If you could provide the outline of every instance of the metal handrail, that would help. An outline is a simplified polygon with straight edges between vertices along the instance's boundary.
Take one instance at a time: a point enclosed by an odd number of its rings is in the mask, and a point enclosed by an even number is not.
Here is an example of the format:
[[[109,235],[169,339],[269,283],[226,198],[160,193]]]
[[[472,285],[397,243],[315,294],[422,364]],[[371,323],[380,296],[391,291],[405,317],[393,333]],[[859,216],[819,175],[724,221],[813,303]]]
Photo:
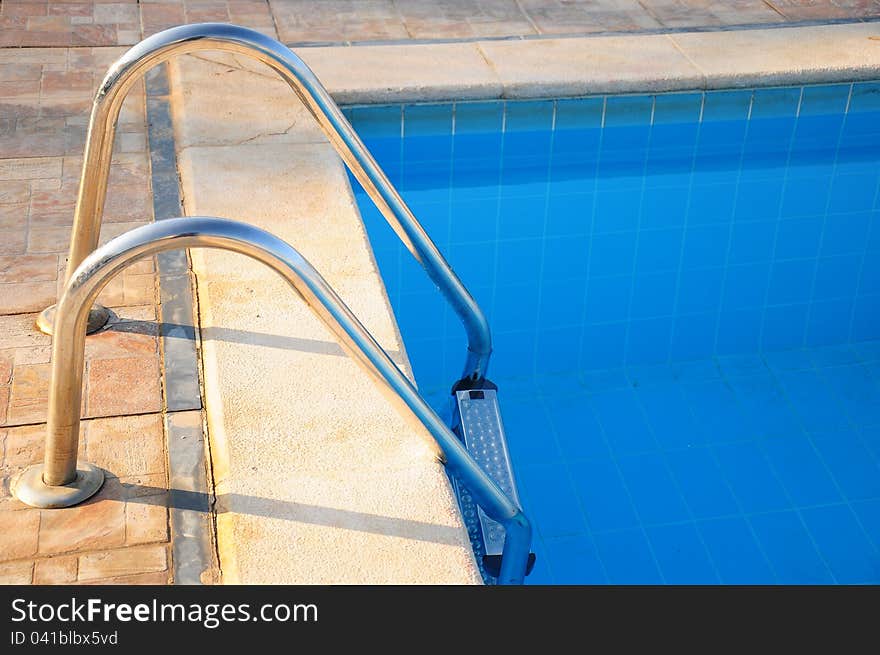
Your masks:
[[[400,400],[435,439],[445,457],[445,464],[466,485],[487,513],[506,528],[500,584],[522,584],[527,565],[531,538],[531,527],[523,512],[478,465],[458,439],[324,279],[299,252],[284,241],[252,225],[210,217],[191,217],[165,220],[131,230],[90,253],[69,277],[56,311],[47,438],[44,462],[26,469],[14,484],[14,492],[22,502],[39,507],[59,507],[75,504],[93,495],[103,483],[103,471],[91,465],[77,462],[86,325],[90,307],[104,286],[117,274],[136,260],[168,250],[195,247],[219,248],[249,256],[279,273],[341,342],[346,351],[367,370],[391,397]]]
[[[153,35],[131,48],[110,68],[95,97],[89,124],[78,196],[75,210],[67,273],[69,278],[80,263],[97,247],[108,181],[116,124],[123,101],[133,84],[155,66],[177,55],[204,50],[220,50],[244,55],[270,66],[288,83],[314,117],[331,143],[397,234],[440,290],[464,324],[468,339],[468,350],[462,378],[477,382],[485,377],[491,350],[491,335],[485,315],[378,165],[327,91],[302,59],[281,43],[256,31],[229,24],[205,23],[175,27]],[[51,319],[48,314],[38,323],[43,331],[51,331]]]

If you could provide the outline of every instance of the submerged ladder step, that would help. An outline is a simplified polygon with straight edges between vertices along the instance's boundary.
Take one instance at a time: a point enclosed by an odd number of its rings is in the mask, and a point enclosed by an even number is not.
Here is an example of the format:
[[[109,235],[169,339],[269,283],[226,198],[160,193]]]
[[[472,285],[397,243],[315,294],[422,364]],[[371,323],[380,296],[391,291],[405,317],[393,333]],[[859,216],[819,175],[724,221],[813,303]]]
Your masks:
[[[517,505],[521,505],[516,486],[512,464],[507,446],[496,390],[491,388],[455,390],[455,418],[452,428],[473,458],[481,467]],[[454,487],[459,500],[467,529],[484,574],[494,578],[499,574],[505,537],[505,528],[486,514],[474,501],[468,489],[454,478]],[[533,553],[529,556],[528,574],[534,565],[535,557]]]

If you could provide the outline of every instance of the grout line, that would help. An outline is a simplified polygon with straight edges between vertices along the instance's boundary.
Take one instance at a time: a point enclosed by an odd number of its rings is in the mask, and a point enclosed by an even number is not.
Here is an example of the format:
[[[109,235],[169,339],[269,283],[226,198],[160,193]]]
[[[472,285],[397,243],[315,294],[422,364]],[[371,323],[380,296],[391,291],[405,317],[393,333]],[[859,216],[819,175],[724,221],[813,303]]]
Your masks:
[[[213,497],[213,487],[208,484],[207,434],[202,413],[197,315],[194,310],[193,278],[187,252],[177,250],[156,255],[160,298],[158,309],[160,328],[159,337],[163,371],[164,421],[167,443],[169,492],[173,500],[175,493],[200,493],[205,499],[203,505],[196,508],[171,502],[169,508],[172,584],[196,585],[211,583],[217,571],[213,534],[213,511],[208,499]],[[145,78],[148,138],[155,221],[184,215],[180,189],[170,105],[170,92],[166,64],[152,70]],[[196,426],[186,420],[185,413],[199,412],[200,418]],[[168,324],[178,326],[169,331],[161,327]],[[187,333],[186,326],[193,326],[191,335]]]

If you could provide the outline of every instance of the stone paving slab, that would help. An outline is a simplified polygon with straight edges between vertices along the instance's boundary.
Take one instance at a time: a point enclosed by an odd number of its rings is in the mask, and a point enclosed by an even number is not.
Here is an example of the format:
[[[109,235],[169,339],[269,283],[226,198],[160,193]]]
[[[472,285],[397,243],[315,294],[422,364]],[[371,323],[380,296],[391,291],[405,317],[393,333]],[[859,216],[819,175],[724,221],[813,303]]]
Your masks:
[[[63,0],[4,0],[0,8],[0,47],[57,46],[96,46],[131,45],[140,40],[140,25],[137,0],[114,0],[107,2],[88,0],[80,2],[70,2]]]
[[[81,456],[106,470],[110,476],[94,498],[79,506],[60,510],[41,510],[25,506],[9,495],[9,480],[26,467],[41,460],[45,429],[45,424],[0,428],[0,440],[3,455],[0,466],[0,522],[5,527],[0,533],[0,583],[70,584],[77,583],[167,583],[170,575],[169,559],[168,494],[164,460],[165,441],[161,414],[84,420],[80,446]]]

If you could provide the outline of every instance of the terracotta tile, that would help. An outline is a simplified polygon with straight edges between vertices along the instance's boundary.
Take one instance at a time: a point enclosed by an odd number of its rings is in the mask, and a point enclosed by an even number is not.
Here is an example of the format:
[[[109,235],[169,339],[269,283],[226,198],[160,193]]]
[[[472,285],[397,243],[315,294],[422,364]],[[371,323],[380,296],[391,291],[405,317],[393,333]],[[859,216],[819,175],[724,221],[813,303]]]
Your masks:
[[[28,201],[30,196],[30,185],[28,181],[24,180],[12,180],[0,182],[0,204],[20,203]]]
[[[23,584],[30,584],[32,579],[32,574],[34,566],[33,561],[21,561],[15,562],[0,563],[0,584],[6,585]]]
[[[89,416],[120,415],[160,411],[162,407],[158,362],[156,357],[131,357],[90,361],[87,367],[87,412]],[[13,410],[15,401],[15,395],[13,386]]]
[[[168,538],[168,513],[165,504],[153,504],[143,501],[136,501],[126,503],[126,545],[133,545],[157,542],[166,542]],[[161,496],[156,502],[161,502]]]
[[[161,414],[91,420],[86,423],[85,436],[85,451],[87,460],[103,468],[115,476],[122,477],[165,472],[165,458],[164,435]]]
[[[17,229],[22,232],[21,239],[23,243],[24,235],[24,228],[26,224],[28,215],[28,201],[0,205],[0,228],[8,230]],[[0,239],[0,252],[3,252],[3,247],[4,243]],[[10,246],[10,252],[12,251]]]
[[[48,402],[48,387],[51,374],[51,366],[47,364],[16,366],[13,373],[11,397],[9,405],[8,416],[8,424],[36,423],[45,421]]]
[[[77,569],[78,561],[76,557],[72,556],[61,556],[45,559],[40,559],[36,561],[33,575],[33,584],[67,584],[75,581],[77,576]]]
[[[72,552],[78,552],[118,547],[124,544],[125,525],[124,502],[110,498],[106,487],[112,487],[109,479],[97,496],[81,505],[63,509],[41,510],[41,522],[39,534],[39,553],[43,555]]]
[[[10,393],[10,389],[7,385],[3,387],[0,387],[0,424],[5,424],[8,412],[8,408]]]
[[[75,584],[88,585],[165,585],[171,583],[171,575],[169,571],[161,571],[163,572],[146,573],[106,579],[100,579],[78,582]]]
[[[55,281],[47,282],[18,283],[10,284],[0,284],[0,314],[7,314],[27,312],[37,312],[54,303],[56,299],[56,289],[57,285]]]
[[[7,432],[5,453],[3,463],[3,470],[5,474],[16,474],[29,465],[42,461],[46,435],[46,428],[45,424],[12,427]]]
[[[0,351],[0,386],[8,384],[11,378],[13,363],[13,356],[11,352],[7,351]]]
[[[118,577],[127,575],[165,571],[168,565],[167,558],[167,548],[163,545],[151,545],[122,549],[99,553],[90,553],[79,556],[78,580],[84,581]]]
[[[144,334],[140,332],[126,331],[126,324],[123,320],[110,329],[91,335],[86,341],[86,355],[89,360],[134,357],[158,356],[158,343],[154,334]],[[157,325],[153,330],[157,330]]]
[[[8,284],[20,282],[49,281],[54,280],[57,276],[58,259],[56,255],[30,255],[19,257],[0,257],[0,284]]]
[[[29,231],[27,249],[29,253],[62,253],[67,251],[69,246],[70,230],[70,226],[45,226],[33,225]]]
[[[34,555],[37,551],[37,538],[40,521],[40,510],[32,509],[22,509],[17,511],[4,511],[0,517],[3,528],[0,532],[0,561],[20,559]]]

